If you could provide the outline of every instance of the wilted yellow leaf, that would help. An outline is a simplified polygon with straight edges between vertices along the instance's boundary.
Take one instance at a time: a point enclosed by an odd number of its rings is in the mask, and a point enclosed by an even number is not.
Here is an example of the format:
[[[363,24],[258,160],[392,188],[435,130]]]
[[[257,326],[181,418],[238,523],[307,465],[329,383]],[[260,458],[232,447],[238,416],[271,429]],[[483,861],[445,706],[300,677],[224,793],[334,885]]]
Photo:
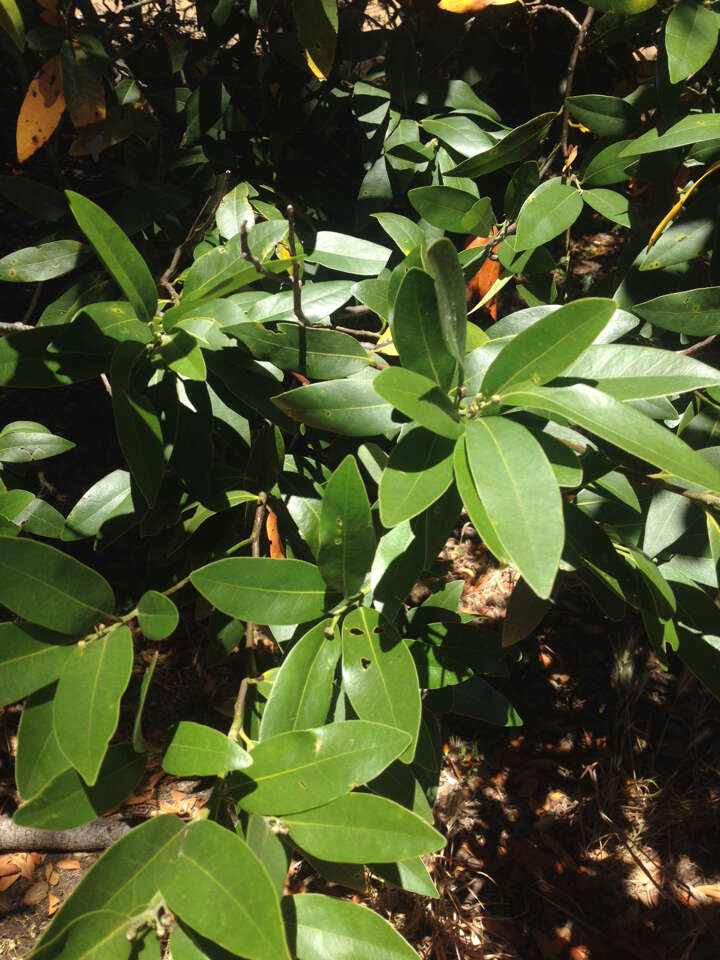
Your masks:
[[[505,5],[517,2],[522,2],[522,0],[440,0],[438,7],[446,11],[461,14],[474,12],[478,12],[489,6],[494,6]]]
[[[23,163],[46,143],[57,127],[65,108],[65,101],[59,69],[59,57],[55,56],[46,62],[32,81],[25,96],[18,116],[16,134],[18,162]]]

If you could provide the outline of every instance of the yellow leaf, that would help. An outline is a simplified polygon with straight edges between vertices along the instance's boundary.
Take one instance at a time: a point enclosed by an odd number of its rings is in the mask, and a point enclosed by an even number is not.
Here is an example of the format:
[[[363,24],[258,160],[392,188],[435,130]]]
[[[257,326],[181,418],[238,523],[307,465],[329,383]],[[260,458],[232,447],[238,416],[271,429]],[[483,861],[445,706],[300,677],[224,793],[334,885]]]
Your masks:
[[[647,252],[654,246],[668,225],[674,221],[680,214],[689,198],[696,188],[708,177],[720,168],[720,161],[717,161],[690,186],[660,222],[653,232],[648,243]]]
[[[54,56],[44,64],[29,86],[18,115],[16,135],[18,162],[23,163],[46,143],[57,127],[65,108],[65,101],[59,69],[59,56]]]
[[[496,6],[505,5],[516,2],[522,3],[522,0],[440,0],[438,7],[446,11],[461,14],[474,12],[478,12],[489,6]]]

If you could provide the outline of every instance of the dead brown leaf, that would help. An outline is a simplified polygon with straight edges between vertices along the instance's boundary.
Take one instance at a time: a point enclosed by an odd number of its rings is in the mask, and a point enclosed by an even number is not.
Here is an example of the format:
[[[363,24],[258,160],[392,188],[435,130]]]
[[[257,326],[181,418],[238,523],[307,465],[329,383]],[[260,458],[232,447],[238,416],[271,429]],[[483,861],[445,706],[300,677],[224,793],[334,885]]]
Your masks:
[[[77,870],[81,869],[81,865],[79,861],[74,859],[64,859],[56,863],[56,867],[63,870]]]
[[[49,885],[46,881],[42,881],[32,885],[26,892],[23,898],[23,903],[28,906],[36,906],[48,895],[49,889]]]

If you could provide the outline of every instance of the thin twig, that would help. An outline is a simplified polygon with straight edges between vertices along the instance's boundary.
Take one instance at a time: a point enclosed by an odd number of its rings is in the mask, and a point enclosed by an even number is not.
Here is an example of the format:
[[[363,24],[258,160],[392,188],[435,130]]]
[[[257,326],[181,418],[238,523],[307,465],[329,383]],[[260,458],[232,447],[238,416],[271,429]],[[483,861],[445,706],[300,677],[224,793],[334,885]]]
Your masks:
[[[22,322],[27,325],[34,312],[38,302],[42,289],[44,285],[44,281],[40,281],[36,285],[29,305],[23,317]]]
[[[713,334],[700,341],[693,344],[685,348],[675,351],[678,354],[692,357],[703,351],[717,341],[720,336],[717,334]]]
[[[10,335],[18,332],[35,329],[33,326],[20,322],[13,322],[9,323],[5,322],[0,322],[0,336]]]
[[[104,386],[107,393],[112,399],[112,388],[108,378],[105,373],[101,373],[100,378]]]
[[[589,7],[579,29],[573,49],[569,60],[565,92],[565,99],[563,108],[562,129],[560,141],[563,157],[567,157],[568,151],[569,113],[566,100],[571,96],[574,83],[575,73],[580,51],[595,13],[594,8]]]
[[[225,170],[221,188],[215,195],[211,208],[203,219],[206,210],[212,199],[212,194],[208,196],[200,209],[187,234],[174,251],[170,263],[158,281],[158,285],[162,287],[168,292],[175,303],[179,301],[178,295],[171,283],[170,278],[173,274],[185,250],[197,234],[205,230],[215,215],[227,189],[227,184],[230,171]]]
[[[540,3],[532,6],[528,6],[528,14],[533,15],[540,11],[554,12],[567,18],[572,23],[576,30],[581,30],[581,25],[571,12],[564,7],[544,3]]]
[[[247,221],[243,220],[240,231],[241,241],[241,252],[244,259],[251,264],[259,274],[277,283],[281,281],[276,275],[270,272],[250,250],[248,242],[248,230]]]
[[[381,331],[372,331],[335,325],[331,329],[341,332],[357,336],[364,336],[377,339],[381,336]]]
[[[300,279],[300,274],[299,265],[295,260],[296,253],[295,234],[294,208],[292,204],[287,204],[288,232],[288,246],[290,254],[293,259],[291,279],[293,298],[293,309],[298,322],[305,326],[309,326],[310,322],[302,310],[302,283]]]
[[[244,709],[248,688],[248,675],[242,678],[234,706],[232,723],[228,733],[228,738],[233,741],[237,741],[238,737],[242,735]],[[250,538],[251,544],[251,556],[260,557],[260,538],[266,511],[267,493],[261,490],[258,494],[259,501],[255,511],[253,525]],[[255,645],[255,632],[256,624],[247,620],[245,635],[245,649],[250,652],[252,658]]]

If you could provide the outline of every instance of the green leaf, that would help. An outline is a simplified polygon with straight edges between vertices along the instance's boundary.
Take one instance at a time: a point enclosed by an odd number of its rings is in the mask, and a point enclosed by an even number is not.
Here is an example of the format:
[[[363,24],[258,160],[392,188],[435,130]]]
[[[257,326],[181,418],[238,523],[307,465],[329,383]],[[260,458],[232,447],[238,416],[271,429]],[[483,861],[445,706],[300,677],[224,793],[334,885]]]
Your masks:
[[[336,379],[300,387],[274,397],[273,403],[295,420],[316,428],[349,436],[372,436],[386,433],[397,428],[398,424],[393,420],[393,410],[391,404],[379,400],[373,386],[374,380],[357,379],[353,380]]]
[[[106,357],[88,353],[84,346],[68,341],[68,337],[73,331],[72,326],[60,329],[49,327],[23,331],[0,338],[0,385],[16,387],[52,387],[74,383],[98,376],[106,367]]]
[[[556,112],[549,112],[536,117],[511,131],[492,148],[465,160],[448,172],[452,176],[476,178],[493,172],[504,166],[524,159],[547,134],[551,125],[557,116]]]
[[[316,244],[312,255],[307,255],[307,261],[318,263],[330,269],[361,276],[375,276],[385,267],[392,250],[378,244],[347,235],[328,231],[318,231],[316,238]]]
[[[74,269],[82,260],[87,252],[87,247],[78,241],[68,240],[60,240],[18,250],[0,259],[0,281],[23,283],[31,283],[48,280],[65,275]]]
[[[704,489],[720,490],[720,473],[674,434],[632,408],[599,391],[585,385],[561,388],[525,387],[509,392],[502,400],[509,404],[530,407],[561,418],[591,432],[637,457],[650,463],[690,483],[695,483]]]
[[[335,55],[338,27],[338,15],[335,0],[298,0],[293,6],[293,13],[299,40],[311,70],[317,76],[326,80],[332,69]]]
[[[277,898],[266,870],[244,841],[237,835],[210,821],[196,821],[189,826],[167,869],[161,879],[161,889],[170,909],[197,932],[235,954],[241,954],[249,960],[290,960]]]
[[[15,0],[0,0],[0,28],[6,32],[16,47],[20,52],[24,52],[25,42],[25,34],[22,16]]]
[[[99,620],[111,619],[114,600],[113,592],[105,579],[93,570],[50,546],[31,540],[0,537],[0,603],[24,619],[69,635],[83,634]]]
[[[135,828],[105,851],[77,885],[41,937],[38,945],[43,946],[55,939],[77,918],[102,908],[133,915],[147,907],[159,890],[159,880],[168,870],[168,862],[187,825],[175,816],[160,815]]]
[[[720,25],[720,19],[715,11],[694,0],[684,0],[673,7],[667,20],[665,32],[665,44],[667,52],[669,79],[671,83],[675,84],[690,77],[705,65],[712,55],[716,47]]]
[[[68,768],[55,777],[41,792],[30,799],[18,809],[13,818],[14,823],[20,826],[53,831],[70,829],[96,819],[120,804],[136,787],[145,773],[146,757],[135,752],[130,744],[116,744],[109,748],[94,786],[89,787],[74,769]]]
[[[518,215],[515,247],[517,251],[532,249],[538,247],[562,233],[571,226],[582,212],[583,202],[580,192],[572,186],[562,183],[561,178],[553,178],[540,184],[524,202]]]
[[[243,557],[220,560],[193,571],[189,576],[193,585],[214,606],[233,617],[258,623],[295,624],[309,621],[321,616],[331,603],[327,599],[327,589],[318,567],[300,560]]]
[[[327,585],[347,599],[359,592],[371,567],[376,545],[368,497],[355,458],[349,454],[334,471],[327,483],[322,502],[319,531],[320,543],[318,558],[319,569]]]
[[[312,322],[324,320],[341,307],[350,299],[353,285],[351,281],[325,281],[302,285],[302,305],[305,316]],[[292,290],[265,296],[256,303],[248,313],[251,320],[260,323],[291,321],[296,325],[297,321],[295,316]],[[305,330],[305,333],[323,333],[328,331]]]
[[[561,556],[564,539],[564,528],[561,497],[551,467],[540,445],[524,427],[506,418],[486,417],[469,422],[466,434],[467,457],[478,494],[492,523],[504,553],[518,569],[529,585],[538,596],[545,598],[550,595]]]
[[[578,359],[564,370],[563,378],[576,378],[591,381],[593,386],[621,401],[646,398],[661,397],[720,385],[720,371],[691,357],[656,347],[645,347],[626,344],[598,344],[589,347]]]
[[[428,248],[426,255],[429,270],[433,276],[442,333],[448,349],[462,367],[465,354],[467,327],[467,316],[465,282],[454,245],[446,238],[440,238]]]
[[[654,493],[647,512],[642,548],[646,555],[653,558],[676,542],[690,528],[693,517],[698,513],[697,507],[686,497],[667,489],[659,489]]]
[[[369,863],[367,866],[371,873],[401,889],[416,893],[422,896],[438,899],[439,894],[421,857],[385,864]]]
[[[281,906],[291,951],[298,960],[356,960],[361,957],[365,960],[417,960],[416,952],[388,921],[365,906],[321,894],[305,894],[282,898]]]
[[[259,276],[254,266],[243,257],[241,246],[241,237],[237,235],[225,245],[217,247],[199,257],[190,267],[184,277],[182,304],[231,293],[250,283]],[[283,235],[287,228],[285,221],[280,221]],[[250,236],[258,229],[259,225],[251,231]]]
[[[75,960],[127,960],[129,946],[127,932],[132,925],[133,918],[129,915],[106,910],[100,910],[78,918],[64,930],[61,936],[33,952],[33,960],[67,960],[71,957]],[[144,931],[137,941],[133,954],[140,960],[160,960],[159,946],[153,932]]]
[[[168,946],[172,960],[236,960],[236,955],[231,954],[209,940],[199,935],[176,918]]]
[[[136,366],[145,355],[144,345],[126,340],[118,345],[113,355],[110,373],[113,411],[119,443],[132,474],[143,496],[150,507],[154,506],[161,486],[165,468],[162,431],[157,413],[147,395],[139,391],[134,384],[134,373]]]
[[[408,255],[417,247],[425,242],[425,234],[421,227],[406,217],[395,213],[377,213],[371,214],[395,243],[404,255]]]
[[[222,776],[229,771],[242,769],[249,766],[253,761],[250,755],[236,743],[218,731],[205,725],[192,722],[180,722],[164,755],[162,763],[164,771],[177,776]]]
[[[290,860],[290,852],[278,836],[271,828],[269,823],[262,816],[253,814],[249,818],[246,833],[246,840],[248,845],[265,867],[273,883],[278,899],[282,897]]]
[[[430,118],[422,121],[422,127],[432,137],[436,137],[446,146],[465,157],[473,157],[493,147],[501,135],[489,133],[468,117],[455,115]]]
[[[19,463],[32,462],[61,454],[75,447],[74,443],[51,433],[41,424],[32,422],[16,421],[5,426],[0,432],[0,463]]]
[[[391,367],[382,371],[373,381],[373,387],[379,395],[403,413],[431,431],[454,440],[462,433],[462,425],[455,419],[454,410],[448,397],[431,380],[413,371],[396,367]]]
[[[388,465],[383,472],[378,491],[381,519],[384,526],[390,528],[419,514],[437,500],[449,486],[453,477],[452,460],[454,443],[419,427],[404,435],[393,449]]]
[[[403,366],[433,380],[443,390],[448,391],[452,384],[456,367],[455,359],[447,347],[444,339],[433,280],[428,274],[418,268],[411,268],[403,277],[398,290],[393,311],[392,338]],[[463,284],[463,311],[465,305]]]
[[[720,332],[720,286],[715,286],[682,291],[664,295],[636,305],[632,307],[633,312],[646,321],[661,328],[693,336],[708,336]]]
[[[340,636],[337,627],[333,628],[329,637],[326,632],[332,627],[333,620],[325,619],[309,630],[290,650],[278,672],[262,716],[260,731],[261,740],[289,731],[306,729],[324,724],[327,718],[332,696],[335,670],[341,651]]]
[[[471,521],[482,541],[494,556],[501,562],[505,562],[505,550],[498,537],[494,524],[490,519],[484,505],[477,492],[468,461],[466,446],[466,436],[457,439],[455,447],[453,460],[455,479],[461,499]]]
[[[64,528],[65,518],[61,513],[45,501],[35,497],[30,504],[14,517],[14,521],[20,525],[23,531],[39,536],[54,539],[60,539]]]
[[[149,357],[150,362],[155,366],[164,369],[170,369],[185,379],[202,382],[207,379],[207,369],[202,352],[196,339],[183,328],[177,328],[169,335],[163,335],[161,342],[156,345]]]
[[[112,520],[132,514],[134,510],[132,500],[129,472],[122,470],[115,470],[98,481],[83,495],[70,512],[65,521],[65,527],[61,539],[70,540],[97,535],[105,524],[111,525]]]
[[[385,862],[407,859],[441,849],[445,842],[444,838],[420,817],[388,799],[370,794],[351,793],[323,806],[282,818],[292,840],[313,856],[323,859],[352,863]]]
[[[466,232],[462,224],[463,218],[476,203],[477,197],[463,190],[453,187],[436,185],[413,188],[408,194],[408,199],[417,212],[429,223],[443,230],[461,233]]]
[[[158,651],[155,651],[149,664],[145,669],[141,683],[135,715],[133,723],[133,739],[132,737],[133,748],[136,753],[145,753],[149,752],[149,747],[144,737],[142,729],[142,717],[146,699],[149,688],[159,657]]]
[[[291,814],[327,803],[371,780],[408,748],[409,735],[404,731],[385,724],[360,720],[340,721],[313,729],[286,732],[264,740],[252,749],[252,766],[246,773],[233,776],[230,780],[230,788],[240,808],[267,815]]]
[[[128,238],[109,215],[89,199],[71,191],[65,192],[72,214],[98,256],[132,305],[139,319],[146,323],[152,320],[157,308],[157,294],[154,281],[143,259]]]
[[[178,610],[172,600],[157,591],[149,590],[144,593],[138,602],[138,619],[141,630],[148,639],[156,641],[163,640],[171,635],[177,627],[179,620]]]
[[[53,727],[53,700],[55,689],[54,684],[35,692],[24,705],[18,730],[18,741],[15,766],[15,779],[20,796],[26,800],[39,793],[60,774],[69,767],[69,763],[61,751]]]
[[[487,397],[502,393],[514,384],[529,382],[542,384],[558,376],[591,345],[609,321],[616,309],[614,301],[598,298],[584,298],[573,302],[545,316],[510,340],[491,363],[482,381],[482,392]]]
[[[592,156],[583,172],[582,181],[584,187],[604,187],[631,179],[632,171],[638,162],[619,156],[627,144],[621,140],[604,147]]]
[[[73,648],[72,643],[67,637],[28,623],[5,622],[0,624],[0,707],[24,698],[57,679],[67,658],[71,655]]]
[[[248,198],[249,188],[248,183],[240,183],[228,192],[221,200],[216,213],[216,223],[221,236],[228,240],[240,233],[243,222],[245,221],[248,231],[254,226],[254,214]]]
[[[605,189],[585,189],[582,195],[583,200],[593,209],[607,219],[626,227],[630,227],[631,223],[629,211],[629,199],[617,191]]]
[[[686,116],[661,134],[655,129],[649,131],[626,146],[620,153],[620,157],[633,157],[675,148],[706,142],[712,140],[720,139],[720,114],[694,114]]]
[[[510,597],[502,627],[502,643],[503,647],[511,646],[525,639],[541,622],[550,608],[550,600],[538,597],[522,577],[516,584]]]
[[[89,786],[95,784],[110,740],[116,729],[119,717],[120,700],[129,682],[133,663],[133,645],[130,630],[123,626],[92,642],[77,644],[63,666],[54,700],[53,722],[58,742],[63,753]]]
[[[419,686],[415,665],[405,643],[388,620],[375,610],[361,606],[350,613],[343,622],[342,633],[343,655],[342,666],[344,687],[353,708],[361,719],[376,720],[398,728],[409,735],[411,741],[399,758],[405,763],[412,762],[418,737],[421,709]],[[400,856],[391,859],[404,859]]]
[[[447,712],[469,717],[498,726],[514,727],[523,725],[522,719],[505,695],[496,689],[484,679],[476,676],[454,686],[448,687],[434,693],[430,701],[438,712]]]
[[[568,97],[566,101],[567,108],[572,118],[602,137],[623,137],[639,124],[639,115],[631,104],[618,97],[596,94]]]

